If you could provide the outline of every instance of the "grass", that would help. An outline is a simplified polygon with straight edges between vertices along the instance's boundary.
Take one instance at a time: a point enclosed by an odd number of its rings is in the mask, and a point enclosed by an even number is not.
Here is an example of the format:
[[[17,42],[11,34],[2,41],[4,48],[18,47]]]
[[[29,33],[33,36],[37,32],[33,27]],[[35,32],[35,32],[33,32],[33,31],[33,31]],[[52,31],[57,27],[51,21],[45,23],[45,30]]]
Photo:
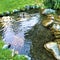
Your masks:
[[[23,9],[25,7],[23,6],[29,5],[33,5],[38,4],[39,0],[38,1],[36,0],[0,0],[0,13],[8,11],[12,11],[14,9]],[[36,3],[36,1],[37,1],[37,2]]]
[[[2,47],[4,44],[4,43],[1,38],[0,36],[0,60],[27,60],[27,57],[26,59],[24,55],[18,55],[20,56],[16,55],[13,57],[11,55],[11,50],[7,49],[4,49],[3,51]]]

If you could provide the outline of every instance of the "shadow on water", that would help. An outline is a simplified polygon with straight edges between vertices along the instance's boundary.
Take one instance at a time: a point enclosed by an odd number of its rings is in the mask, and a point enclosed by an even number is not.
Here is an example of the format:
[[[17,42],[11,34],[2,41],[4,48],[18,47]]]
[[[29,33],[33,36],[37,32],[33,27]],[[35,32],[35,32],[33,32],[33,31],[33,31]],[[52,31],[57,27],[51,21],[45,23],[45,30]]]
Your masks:
[[[42,25],[41,21],[39,21],[31,30],[26,33],[27,34],[29,34],[25,36],[27,39],[31,39],[32,41],[31,50],[30,50],[32,58],[32,60],[57,60],[44,48],[44,44],[46,44],[48,42],[53,40],[54,38],[52,34],[49,29],[48,29],[43,26]]]
[[[6,26],[4,26],[4,29],[2,33],[3,41],[4,39],[5,43],[10,43],[12,45],[11,48],[15,48],[14,49],[19,51],[20,54],[24,54],[28,55],[32,57],[32,60],[55,60],[54,57],[45,50],[44,45],[46,43],[53,40],[53,37],[50,31],[44,27],[43,27],[41,23],[41,19],[39,13],[35,12],[33,14],[31,10],[29,13],[29,10],[27,14],[26,12],[23,12],[16,14],[15,14],[11,17],[15,19],[14,20],[13,22],[6,23]],[[25,17],[21,16],[24,15],[24,13],[27,15]]]

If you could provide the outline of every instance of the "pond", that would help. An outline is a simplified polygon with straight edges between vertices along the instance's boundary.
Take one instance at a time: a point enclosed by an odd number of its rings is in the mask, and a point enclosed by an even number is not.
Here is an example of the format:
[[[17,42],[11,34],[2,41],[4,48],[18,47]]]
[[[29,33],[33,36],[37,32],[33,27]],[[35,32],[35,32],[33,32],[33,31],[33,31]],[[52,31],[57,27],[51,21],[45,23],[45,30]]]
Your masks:
[[[6,19],[1,23],[0,22],[0,26],[2,23],[3,28],[0,28],[0,32],[3,32],[1,34],[4,42],[7,43],[11,44],[11,50],[13,48],[19,52],[19,54],[24,54],[29,56],[33,59],[31,60],[55,60],[53,56],[50,54],[48,54],[50,53],[46,51],[44,47],[44,44],[48,42],[48,41],[52,41],[53,37],[52,33],[47,29],[46,28],[42,26],[41,21],[42,21],[41,16],[39,12],[33,12],[35,13],[29,12],[20,12],[22,13],[15,14],[12,16],[10,17],[13,18],[12,20]]]

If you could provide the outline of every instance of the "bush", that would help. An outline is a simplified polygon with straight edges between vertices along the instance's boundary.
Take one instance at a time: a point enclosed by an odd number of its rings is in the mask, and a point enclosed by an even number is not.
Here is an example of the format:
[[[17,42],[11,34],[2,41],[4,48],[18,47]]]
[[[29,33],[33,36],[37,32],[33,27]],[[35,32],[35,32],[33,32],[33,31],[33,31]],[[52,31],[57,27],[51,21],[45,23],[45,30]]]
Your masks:
[[[60,9],[60,0],[44,0],[43,3],[46,8],[58,9]]]
[[[55,3],[54,8],[56,9],[60,9],[60,0],[55,0]]]

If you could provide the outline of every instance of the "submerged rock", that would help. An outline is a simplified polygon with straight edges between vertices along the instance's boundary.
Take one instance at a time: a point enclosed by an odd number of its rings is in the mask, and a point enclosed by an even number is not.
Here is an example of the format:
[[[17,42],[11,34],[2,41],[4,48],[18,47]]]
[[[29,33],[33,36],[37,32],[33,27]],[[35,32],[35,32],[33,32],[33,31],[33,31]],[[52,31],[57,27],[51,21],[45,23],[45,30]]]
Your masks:
[[[60,60],[60,51],[57,43],[55,42],[50,42],[44,45],[44,46],[46,49],[47,50],[52,53],[57,60]]]
[[[8,11],[7,11],[2,13],[5,15],[3,16],[8,16],[12,13]]]
[[[41,13],[45,15],[50,14],[55,14],[55,10],[51,9],[46,9]]]

